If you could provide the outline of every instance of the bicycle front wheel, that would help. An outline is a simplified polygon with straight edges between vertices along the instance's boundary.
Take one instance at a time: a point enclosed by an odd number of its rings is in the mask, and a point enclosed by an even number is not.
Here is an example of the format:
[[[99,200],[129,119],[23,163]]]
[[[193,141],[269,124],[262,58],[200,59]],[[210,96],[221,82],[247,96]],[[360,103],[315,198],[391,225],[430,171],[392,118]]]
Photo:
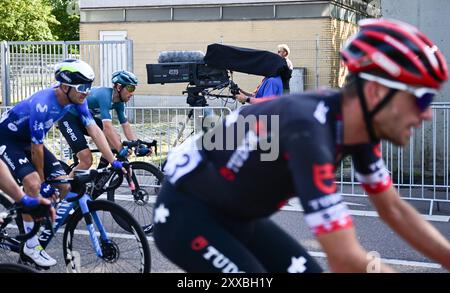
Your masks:
[[[20,242],[14,239],[14,237],[20,234],[25,234],[22,219],[22,215],[19,213],[14,222],[12,222],[7,226],[0,230],[0,262],[5,263],[16,263],[19,259],[19,250]],[[4,212],[9,209],[13,206],[14,202],[10,197],[0,192],[0,212]]]
[[[123,180],[122,184],[116,189],[107,193],[107,199],[117,203],[132,214],[147,234],[151,232],[151,225],[153,222],[153,204],[159,191],[164,175],[157,167],[149,163],[137,161],[130,163],[133,171],[133,180],[135,187],[134,194],[130,195],[130,191],[126,180]]]
[[[108,239],[107,241],[102,238],[98,226],[94,224],[96,237],[100,243],[102,256],[98,256],[92,246],[92,242],[82,214],[79,208],[71,217],[68,222],[63,237],[63,251],[68,272],[99,273],[146,273],[150,272],[151,264],[151,258],[149,245],[145,235],[141,227],[133,217],[123,208],[114,203],[103,200],[88,201],[88,206],[91,214],[96,213],[103,227]]]

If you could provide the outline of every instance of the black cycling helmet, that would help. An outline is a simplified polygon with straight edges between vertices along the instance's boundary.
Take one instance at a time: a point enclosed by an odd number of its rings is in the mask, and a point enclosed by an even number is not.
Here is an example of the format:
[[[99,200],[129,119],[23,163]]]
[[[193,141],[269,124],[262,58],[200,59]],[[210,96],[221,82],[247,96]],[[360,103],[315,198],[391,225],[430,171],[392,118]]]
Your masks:
[[[89,84],[93,82],[95,78],[95,74],[93,70],[90,65],[83,61],[75,59],[67,59],[56,65],[55,75],[55,79],[59,82],[64,84],[73,85],[85,84]]]
[[[124,86],[130,85],[134,85],[135,87],[138,83],[138,80],[136,76],[132,73],[128,71],[124,70],[119,70],[121,71],[117,71],[112,74],[112,80],[111,80],[113,84],[120,84]]]

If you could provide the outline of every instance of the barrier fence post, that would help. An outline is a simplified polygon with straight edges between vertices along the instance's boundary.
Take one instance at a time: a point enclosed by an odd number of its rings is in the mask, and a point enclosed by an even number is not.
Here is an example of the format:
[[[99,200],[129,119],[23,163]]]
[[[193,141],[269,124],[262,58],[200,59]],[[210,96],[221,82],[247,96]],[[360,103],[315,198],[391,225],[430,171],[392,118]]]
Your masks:
[[[3,101],[2,101],[4,106],[9,106],[11,103],[10,97],[9,76],[9,59],[8,44],[5,40],[0,43],[1,51],[0,53],[2,57],[1,60],[1,77],[2,93]]]

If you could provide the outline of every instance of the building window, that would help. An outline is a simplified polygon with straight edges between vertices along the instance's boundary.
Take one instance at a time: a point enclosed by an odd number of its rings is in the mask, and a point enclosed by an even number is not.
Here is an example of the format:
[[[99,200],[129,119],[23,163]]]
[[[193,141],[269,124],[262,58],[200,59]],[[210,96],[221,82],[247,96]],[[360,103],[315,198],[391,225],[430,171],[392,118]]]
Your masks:
[[[330,17],[330,11],[329,4],[325,3],[326,4],[312,4],[290,5],[276,5],[276,17],[281,19],[286,18],[294,18],[317,17]]]
[[[220,20],[220,7],[197,7],[195,8],[174,8],[174,20]]]
[[[153,9],[127,9],[126,12],[126,21],[170,21],[171,19],[171,8],[155,8]]]
[[[162,7],[128,7],[125,9],[93,9],[81,10],[81,22],[104,22],[141,21],[145,22],[158,21],[204,21],[270,19],[291,19],[312,18],[329,17],[352,22],[369,15],[377,13],[379,5],[379,0],[373,0],[369,3],[366,1],[350,5],[350,0],[340,0],[340,2],[336,1],[324,1],[312,3],[287,3],[273,2],[273,4],[247,5],[220,4],[219,0],[216,6],[180,6],[168,7],[169,5]]]
[[[122,9],[116,10],[118,9],[113,9],[115,10],[81,10],[80,13],[80,21],[83,22],[120,22],[124,21],[124,10]]]
[[[274,18],[273,5],[268,6],[237,6],[223,7],[223,20],[231,20],[254,19],[270,19]]]
[[[352,23],[356,23],[359,19],[363,18],[359,13],[358,16],[356,12],[340,6],[332,5],[331,11],[331,15],[333,19],[334,18]]]

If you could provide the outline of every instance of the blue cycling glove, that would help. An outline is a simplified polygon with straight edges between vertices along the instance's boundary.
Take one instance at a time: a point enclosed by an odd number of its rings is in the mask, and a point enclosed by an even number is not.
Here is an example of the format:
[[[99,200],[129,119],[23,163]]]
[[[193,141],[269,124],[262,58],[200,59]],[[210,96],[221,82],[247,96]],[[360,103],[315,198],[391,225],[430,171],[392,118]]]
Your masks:
[[[35,219],[37,219],[51,216],[51,206],[50,204],[40,203],[40,197],[33,197],[26,194],[21,198],[20,202],[23,206],[23,212],[30,215]]]
[[[117,170],[118,169],[122,169],[123,165],[123,162],[122,162],[118,160],[114,160],[111,164],[113,168]]]
[[[44,198],[48,198],[52,197],[55,193],[58,193],[58,189],[51,186],[51,185],[44,182],[41,184],[40,193]]]
[[[29,207],[34,207],[38,205],[39,205],[39,198],[33,197],[30,196],[25,194],[21,199],[20,202],[24,205],[22,206]]]

